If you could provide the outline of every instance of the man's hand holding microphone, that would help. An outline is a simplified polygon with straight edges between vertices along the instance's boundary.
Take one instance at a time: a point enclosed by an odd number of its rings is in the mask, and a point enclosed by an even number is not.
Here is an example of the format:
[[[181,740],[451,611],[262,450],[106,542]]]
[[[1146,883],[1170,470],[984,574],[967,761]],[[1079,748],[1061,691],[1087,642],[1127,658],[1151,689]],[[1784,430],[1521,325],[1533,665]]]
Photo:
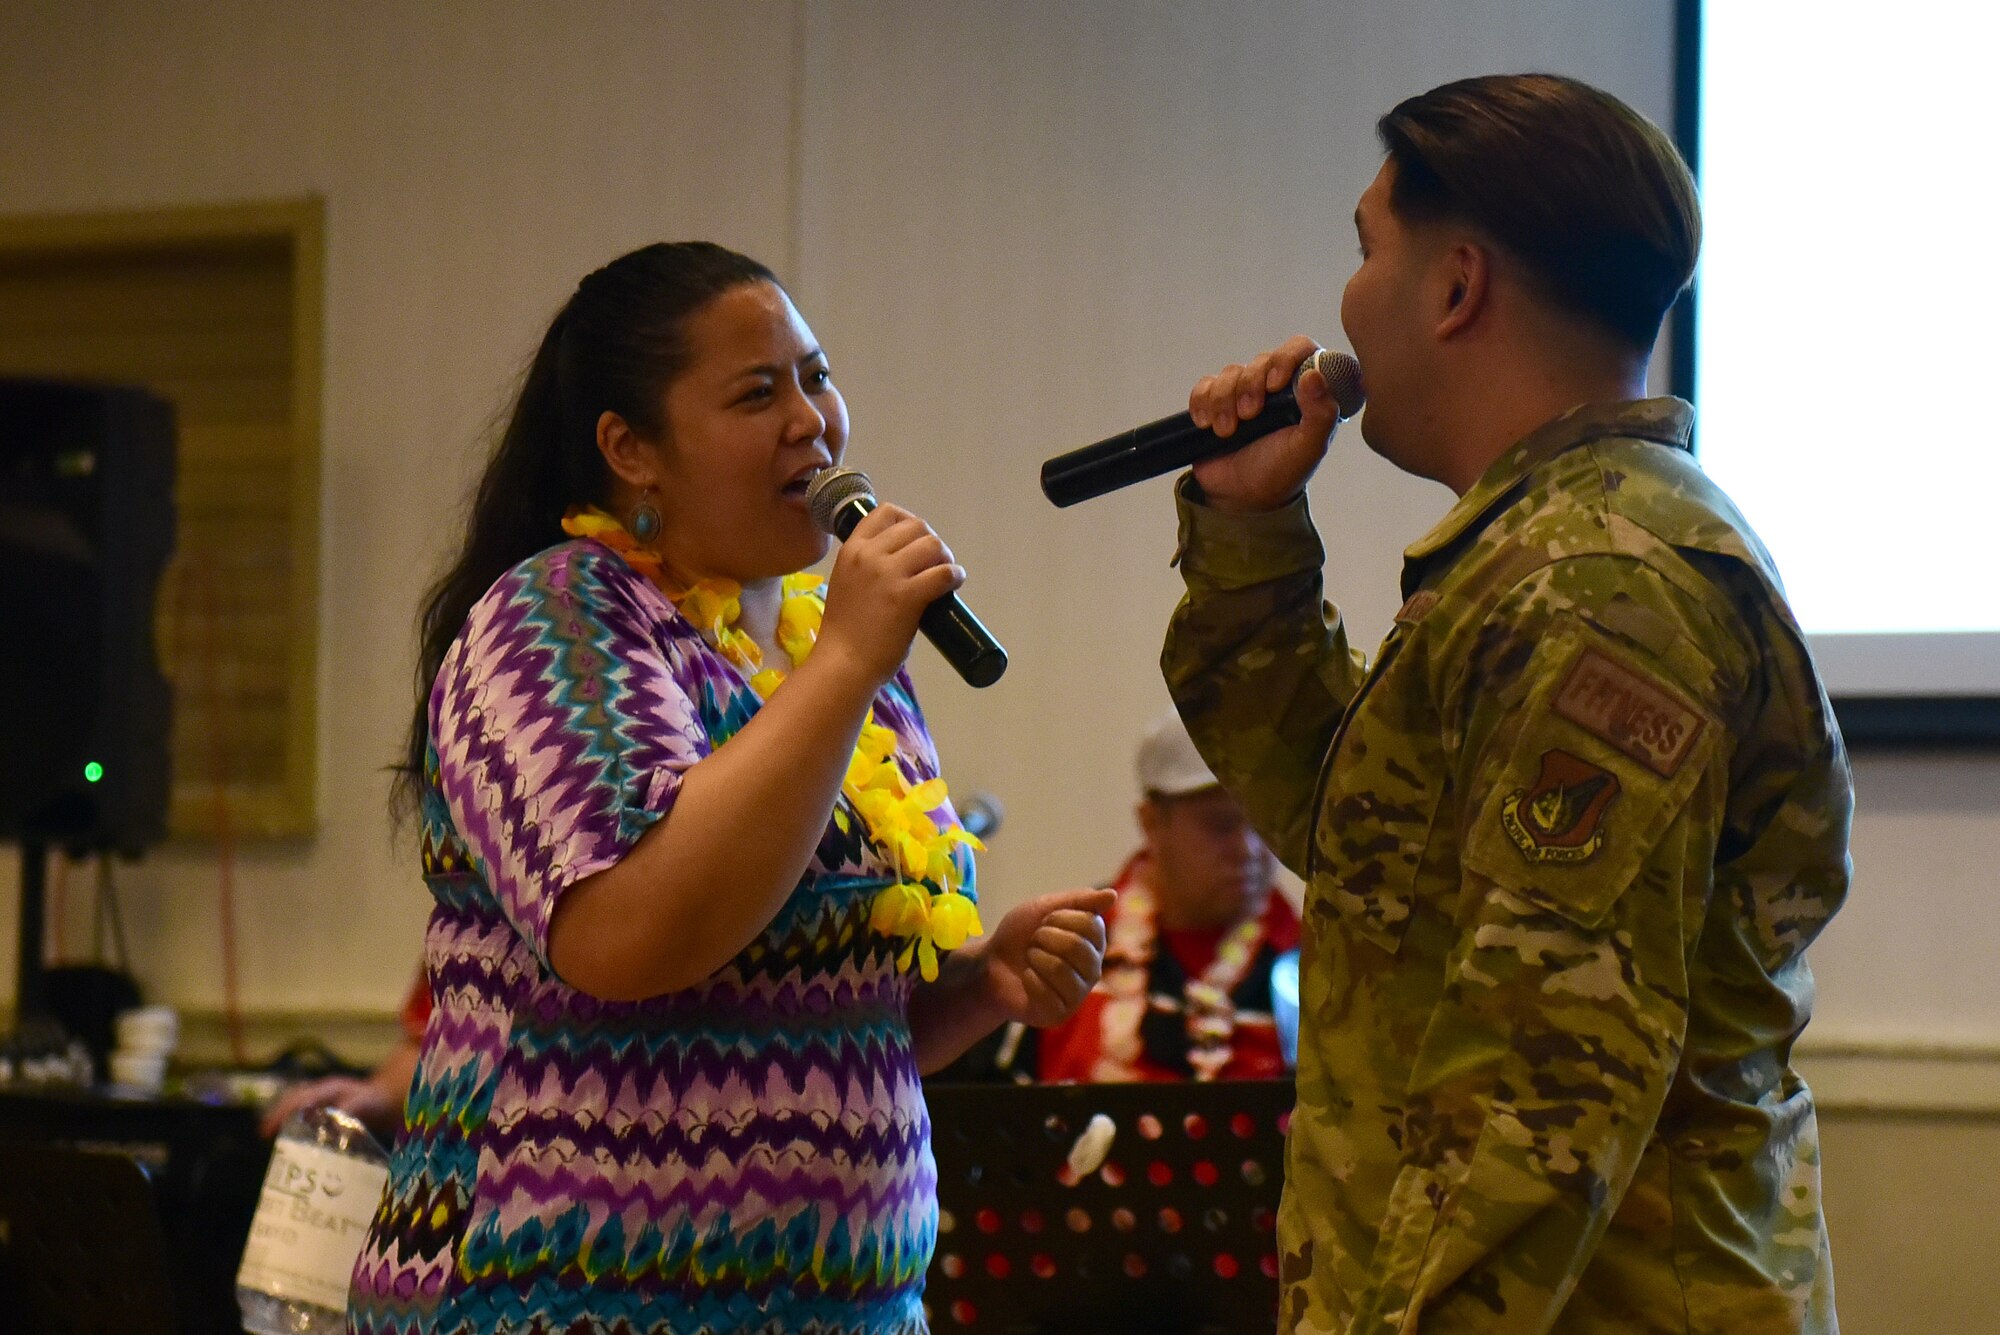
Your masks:
[[[1046,497],[1060,508],[1193,465],[1205,490],[1212,480],[1221,493],[1250,508],[1271,508],[1289,498],[1317,464],[1336,421],[1355,415],[1365,402],[1359,364],[1348,354],[1321,349],[1301,335],[1246,366],[1233,366],[1196,384],[1188,412],[1177,413],[1045,461],[1040,481]],[[1257,442],[1257,459],[1291,458],[1299,467],[1290,492],[1261,505],[1258,481],[1277,482],[1285,469],[1266,477],[1263,463],[1215,468],[1218,457],[1248,455],[1250,442]]]
[[[1193,423],[1228,441],[1240,425],[1257,417],[1271,395],[1291,385],[1299,413],[1298,423],[1276,429],[1233,450],[1194,461],[1192,468],[1205,505],[1231,513],[1260,512],[1282,507],[1297,495],[1324,458],[1337,423],[1359,407],[1359,381],[1355,378],[1351,405],[1344,411],[1320,365],[1304,366],[1322,352],[1312,340],[1300,335],[1242,365],[1233,364],[1198,381],[1190,394],[1188,412]]]

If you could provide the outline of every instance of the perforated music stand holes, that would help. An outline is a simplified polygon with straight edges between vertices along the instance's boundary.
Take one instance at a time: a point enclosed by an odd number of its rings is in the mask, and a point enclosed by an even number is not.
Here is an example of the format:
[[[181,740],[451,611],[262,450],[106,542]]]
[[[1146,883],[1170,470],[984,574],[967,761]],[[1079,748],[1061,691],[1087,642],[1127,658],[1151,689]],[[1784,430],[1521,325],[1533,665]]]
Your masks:
[[[1275,1321],[1278,1263],[1272,1237],[1283,1159],[1277,1125],[1291,1098],[1288,1086],[1254,1084],[929,1088],[940,1197],[940,1249],[925,1296],[936,1329],[1092,1331],[1103,1335],[1269,1332]],[[1070,1174],[1066,1163],[1077,1136],[1100,1114],[1117,1127],[1110,1151],[1087,1176]]]

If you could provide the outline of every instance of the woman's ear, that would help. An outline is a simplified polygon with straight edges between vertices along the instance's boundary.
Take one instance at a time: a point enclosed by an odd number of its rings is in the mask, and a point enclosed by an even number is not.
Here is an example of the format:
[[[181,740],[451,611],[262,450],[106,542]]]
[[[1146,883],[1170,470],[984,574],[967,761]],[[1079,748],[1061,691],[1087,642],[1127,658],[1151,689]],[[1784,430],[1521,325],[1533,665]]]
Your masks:
[[[659,460],[657,449],[641,438],[619,414],[607,410],[600,415],[596,425],[596,444],[607,465],[616,476],[633,488],[641,490],[658,485]]]
[[[1467,239],[1451,247],[1441,259],[1447,290],[1445,305],[1436,327],[1436,334],[1441,339],[1448,339],[1470,328],[1482,315],[1491,295],[1491,257],[1487,247]]]

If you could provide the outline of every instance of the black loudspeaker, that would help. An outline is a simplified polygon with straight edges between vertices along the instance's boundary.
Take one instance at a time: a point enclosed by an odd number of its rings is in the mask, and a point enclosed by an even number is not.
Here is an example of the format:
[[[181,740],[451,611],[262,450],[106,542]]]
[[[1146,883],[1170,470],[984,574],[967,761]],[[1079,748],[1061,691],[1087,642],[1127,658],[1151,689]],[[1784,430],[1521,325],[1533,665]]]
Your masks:
[[[139,388],[0,378],[0,839],[59,845],[73,850],[136,853],[164,838],[168,806],[170,691],[159,665],[154,633],[155,596],[174,537],[175,420],[170,403]]]

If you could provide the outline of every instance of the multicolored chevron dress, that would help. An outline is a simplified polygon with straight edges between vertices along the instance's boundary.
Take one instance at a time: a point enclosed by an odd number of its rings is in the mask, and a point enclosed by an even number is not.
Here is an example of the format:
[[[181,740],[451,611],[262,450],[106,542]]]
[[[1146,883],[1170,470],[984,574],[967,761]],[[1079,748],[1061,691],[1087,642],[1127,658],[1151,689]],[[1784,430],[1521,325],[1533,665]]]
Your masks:
[[[436,900],[425,952],[435,1001],[385,1196],[356,1264],[348,1318],[353,1334],[682,1335],[687,1332],[922,1332],[921,1292],[936,1233],[935,1166],[906,1012],[913,976],[894,967],[899,941],[870,933],[871,898],[894,878],[849,811],[832,820],[803,879],[763,935],[703,984],[639,1003],[602,1003],[567,986],[547,964],[548,922],[564,888],[615,861],[672,808],[684,771],[738,731],[760,706],[756,694],[647,581],[595,542],[573,540],[534,556],[503,576],[474,608],[440,670],[430,701],[431,747],[422,811],[424,875]],[[906,677],[899,673],[874,702],[876,720],[896,731],[911,779],[935,777],[939,765]]]

